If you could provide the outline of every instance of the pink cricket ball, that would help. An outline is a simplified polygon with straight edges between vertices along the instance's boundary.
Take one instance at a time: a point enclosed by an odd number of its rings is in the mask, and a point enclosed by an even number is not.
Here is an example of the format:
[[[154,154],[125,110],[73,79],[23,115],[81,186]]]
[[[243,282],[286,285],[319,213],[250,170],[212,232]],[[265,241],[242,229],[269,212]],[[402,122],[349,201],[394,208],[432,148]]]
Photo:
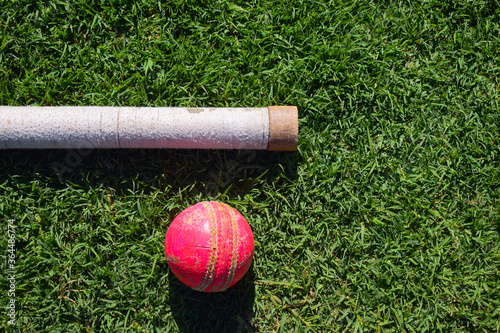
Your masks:
[[[180,213],[172,222],[167,232],[165,242],[165,254],[170,269],[179,280],[188,286],[198,291],[213,292],[223,291],[235,284],[243,277],[250,267],[253,258],[254,246],[254,240],[252,231],[247,221],[237,210],[223,203],[210,201],[212,202],[201,202],[189,207]]]

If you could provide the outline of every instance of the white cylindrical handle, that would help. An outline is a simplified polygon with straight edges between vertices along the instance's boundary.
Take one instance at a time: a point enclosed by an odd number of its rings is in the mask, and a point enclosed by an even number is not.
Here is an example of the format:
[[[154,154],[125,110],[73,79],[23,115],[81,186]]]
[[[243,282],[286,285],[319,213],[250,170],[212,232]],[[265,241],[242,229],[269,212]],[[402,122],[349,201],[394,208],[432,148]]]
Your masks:
[[[73,106],[50,107],[46,106],[0,106],[0,149],[103,148],[144,148],[251,149],[296,150],[298,131],[297,107],[231,108],[194,108],[172,107],[119,107]]]

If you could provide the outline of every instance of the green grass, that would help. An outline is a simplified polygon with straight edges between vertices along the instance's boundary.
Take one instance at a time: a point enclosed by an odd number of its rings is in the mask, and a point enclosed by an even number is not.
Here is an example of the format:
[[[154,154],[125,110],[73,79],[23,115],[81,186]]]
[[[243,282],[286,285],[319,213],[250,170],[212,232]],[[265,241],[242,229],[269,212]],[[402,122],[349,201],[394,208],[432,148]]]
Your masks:
[[[13,332],[500,332],[500,6],[496,0],[342,1],[74,1],[52,1],[0,0],[0,105],[258,106],[298,105],[300,136],[297,153],[180,150],[0,151],[0,213],[4,236],[0,241],[1,328]],[[202,294],[186,288],[170,274],[163,252],[163,241],[170,222],[183,208],[203,200],[219,200],[233,205],[246,217],[254,231],[256,248],[253,266],[242,282],[222,294]],[[8,323],[8,220],[15,224],[16,325]]]

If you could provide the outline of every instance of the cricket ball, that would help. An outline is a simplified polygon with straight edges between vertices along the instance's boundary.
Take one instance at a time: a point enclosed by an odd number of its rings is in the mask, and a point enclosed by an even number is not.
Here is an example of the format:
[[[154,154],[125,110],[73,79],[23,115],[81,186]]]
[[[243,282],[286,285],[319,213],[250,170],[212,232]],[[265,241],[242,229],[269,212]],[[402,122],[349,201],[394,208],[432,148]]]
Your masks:
[[[170,269],[179,280],[188,286],[198,291],[211,292],[223,291],[237,283],[247,272],[252,262],[254,249],[254,240],[252,231],[247,221],[237,210],[223,203],[211,201],[212,202],[201,202],[189,207],[180,213],[172,222],[167,232],[165,240],[165,255]]]

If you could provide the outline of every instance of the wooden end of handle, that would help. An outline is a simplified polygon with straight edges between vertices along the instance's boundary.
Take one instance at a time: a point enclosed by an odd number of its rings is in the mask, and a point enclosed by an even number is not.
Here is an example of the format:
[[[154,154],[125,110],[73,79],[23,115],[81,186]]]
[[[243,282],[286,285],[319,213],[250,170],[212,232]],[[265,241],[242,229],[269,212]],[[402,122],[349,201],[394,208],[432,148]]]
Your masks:
[[[298,110],[296,106],[268,106],[269,116],[269,134],[268,151],[294,151],[297,149],[298,137]]]

